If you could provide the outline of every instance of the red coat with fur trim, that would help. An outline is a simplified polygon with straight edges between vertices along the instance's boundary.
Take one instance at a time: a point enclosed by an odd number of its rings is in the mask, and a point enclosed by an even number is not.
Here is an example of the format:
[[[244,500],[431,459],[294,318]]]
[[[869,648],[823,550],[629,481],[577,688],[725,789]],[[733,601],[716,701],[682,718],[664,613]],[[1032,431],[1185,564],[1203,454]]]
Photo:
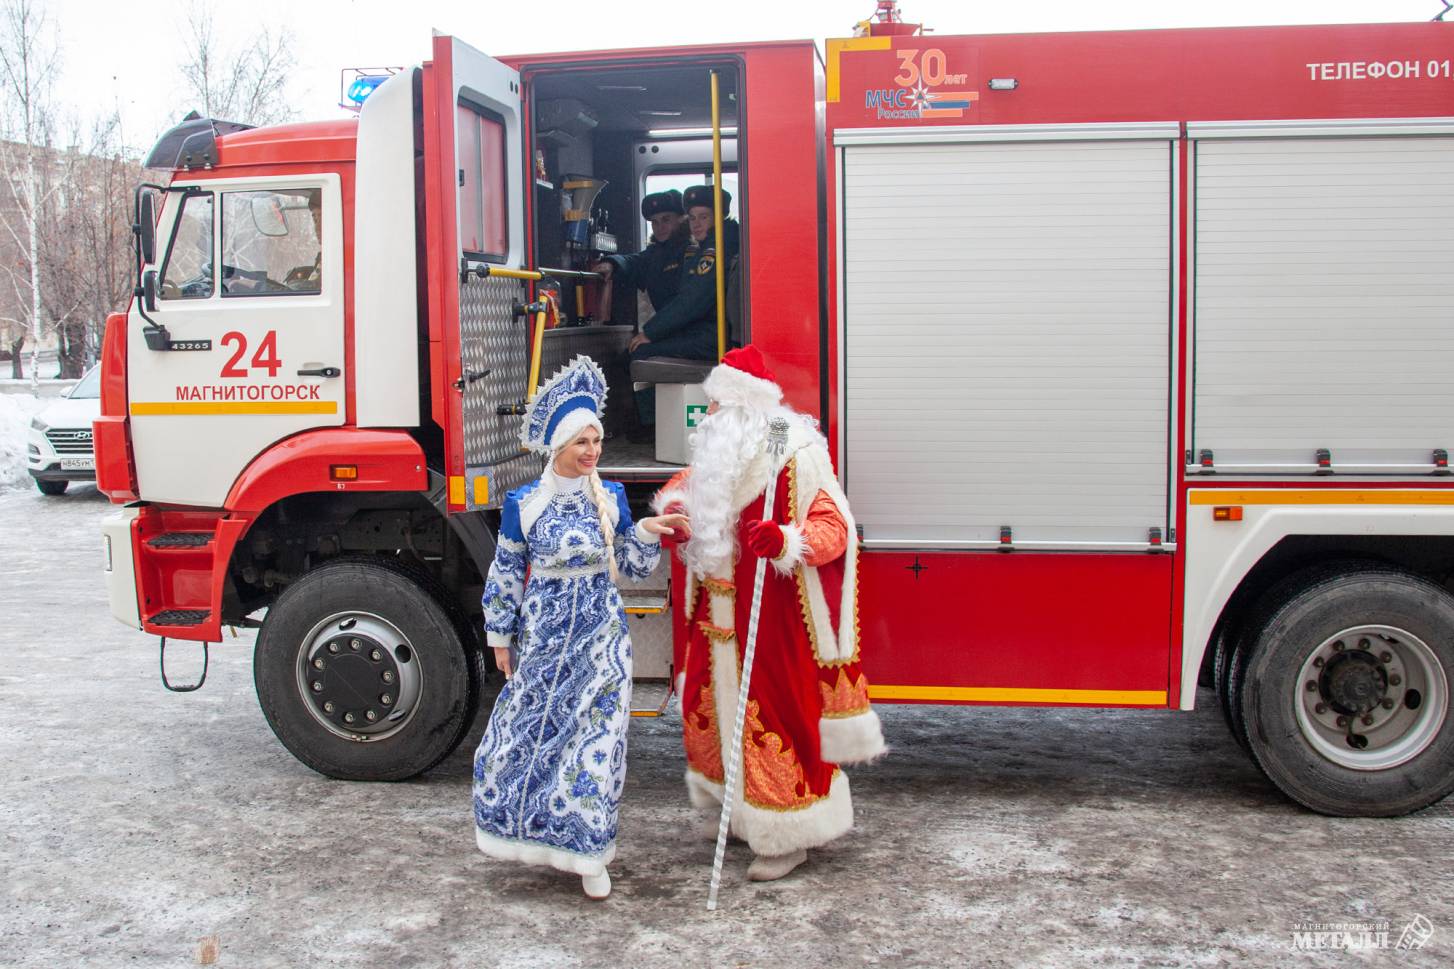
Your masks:
[[[789,438],[789,458],[772,483],[775,493],[772,519],[783,531],[782,551],[766,571],[743,745],[742,792],[733,813],[733,830],[759,854],[776,855],[826,843],[852,827],[852,807],[847,778],[838,765],[872,759],[885,750],[878,718],[869,704],[867,681],[859,666],[856,529],[821,436],[803,427]],[[685,603],[691,622],[684,668],[677,684],[682,698],[688,786],[694,805],[710,808],[721,802],[723,786],[723,750],[729,746],[749,617],[757,558],[750,551],[748,526],[763,519],[766,466],[755,481],[744,482],[735,498],[737,554],[729,575],[689,576]],[[686,471],[669,481],[655,502],[659,511],[685,510],[689,514]]]

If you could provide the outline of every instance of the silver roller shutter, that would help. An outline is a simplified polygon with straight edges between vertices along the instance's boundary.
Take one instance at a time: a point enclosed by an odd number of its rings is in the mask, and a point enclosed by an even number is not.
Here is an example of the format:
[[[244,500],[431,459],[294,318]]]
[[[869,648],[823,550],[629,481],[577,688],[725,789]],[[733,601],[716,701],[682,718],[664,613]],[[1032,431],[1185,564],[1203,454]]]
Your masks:
[[[851,145],[842,149],[841,329],[844,376],[843,454],[847,490],[869,545],[928,547],[996,545],[1002,526],[1011,526],[1016,547],[1146,547],[1151,527],[1165,528],[1167,519],[1172,155],[1168,140],[1068,141]]]
[[[1195,154],[1194,365],[1193,449],[1211,451],[1217,472],[1302,473],[1315,472],[1317,449],[1328,449],[1335,472],[1406,474],[1432,471],[1432,451],[1454,448],[1454,278],[1449,267],[1454,244],[1454,137],[1421,135],[1393,137],[1235,137],[1198,141]]]

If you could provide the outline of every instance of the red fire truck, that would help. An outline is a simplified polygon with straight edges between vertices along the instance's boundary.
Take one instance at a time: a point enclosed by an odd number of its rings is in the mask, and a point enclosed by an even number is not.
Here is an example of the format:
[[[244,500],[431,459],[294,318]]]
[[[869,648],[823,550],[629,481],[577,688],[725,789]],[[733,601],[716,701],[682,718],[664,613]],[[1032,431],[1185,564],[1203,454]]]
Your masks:
[[[662,435],[683,435],[698,415],[703,367],[678,361],[630,370],[624,352],[639,313],[633,295],[588,273],[599,253],[643,246],[642,194],[711,178],[714,142],[743,243],[729,286],[733,339],[761,347],[795,407],[818,417],[859,522],[862,660],[878,702],[1192,709],[1199,682],[1214,688],[1234,736],[1278,788],[1317,812],[1393,816],[1429,805],[1453,789],[1454,497],[1447,452],[1454,446],[1454,187],[1454,27],[1442,23],[926,37],[886,6],[847,39],[490,58],[452,36],[435,37],[430,61],[379,82],[354,119],[256,129],[193,117],[162,137],[148,163],[166,174],[137,195],[138,297],[106,325],[98,484],[121,508],[104,527],[110,607],[121,621],[164,639],[218,643],[224,626],[257,626],[256,685],[264,713],[283,744],[310,767],[343,779],[402,779],[436,765],[465,735],[489,673],[477,615],[503,494],[540,473],[518,446],[518,411],[537,375],[582,352],[605,367],[613,385],[602,469],[642,507],[682,455],[625,440],[627,394],[654,383]],[[667,572],[630,602],[638,676],[667,681],[683,636]]]

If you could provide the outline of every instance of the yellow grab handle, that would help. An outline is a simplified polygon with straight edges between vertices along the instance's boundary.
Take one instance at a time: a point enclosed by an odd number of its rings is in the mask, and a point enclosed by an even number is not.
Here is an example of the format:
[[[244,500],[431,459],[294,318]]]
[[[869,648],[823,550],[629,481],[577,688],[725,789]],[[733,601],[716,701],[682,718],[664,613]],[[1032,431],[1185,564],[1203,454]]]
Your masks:
[[[725,311],[725,273],[724,262],[726,255],[723,239],[723,220],[721,187],[722,171],[719,87],[719,72],[715,70],[711,72],[711,104],[713,171],[714,215],[715,276],[718,362],[725,356],[727,340],[727,327]]]

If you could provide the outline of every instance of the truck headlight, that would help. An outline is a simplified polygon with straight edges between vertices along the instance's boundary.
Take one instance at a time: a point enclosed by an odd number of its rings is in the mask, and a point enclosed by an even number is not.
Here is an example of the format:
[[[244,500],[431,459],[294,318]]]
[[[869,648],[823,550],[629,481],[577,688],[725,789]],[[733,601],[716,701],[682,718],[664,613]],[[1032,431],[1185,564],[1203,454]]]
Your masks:
[[[34,417],[31,422],[31,428],[43,434],[49,429],[49,425],[38,417]]]

